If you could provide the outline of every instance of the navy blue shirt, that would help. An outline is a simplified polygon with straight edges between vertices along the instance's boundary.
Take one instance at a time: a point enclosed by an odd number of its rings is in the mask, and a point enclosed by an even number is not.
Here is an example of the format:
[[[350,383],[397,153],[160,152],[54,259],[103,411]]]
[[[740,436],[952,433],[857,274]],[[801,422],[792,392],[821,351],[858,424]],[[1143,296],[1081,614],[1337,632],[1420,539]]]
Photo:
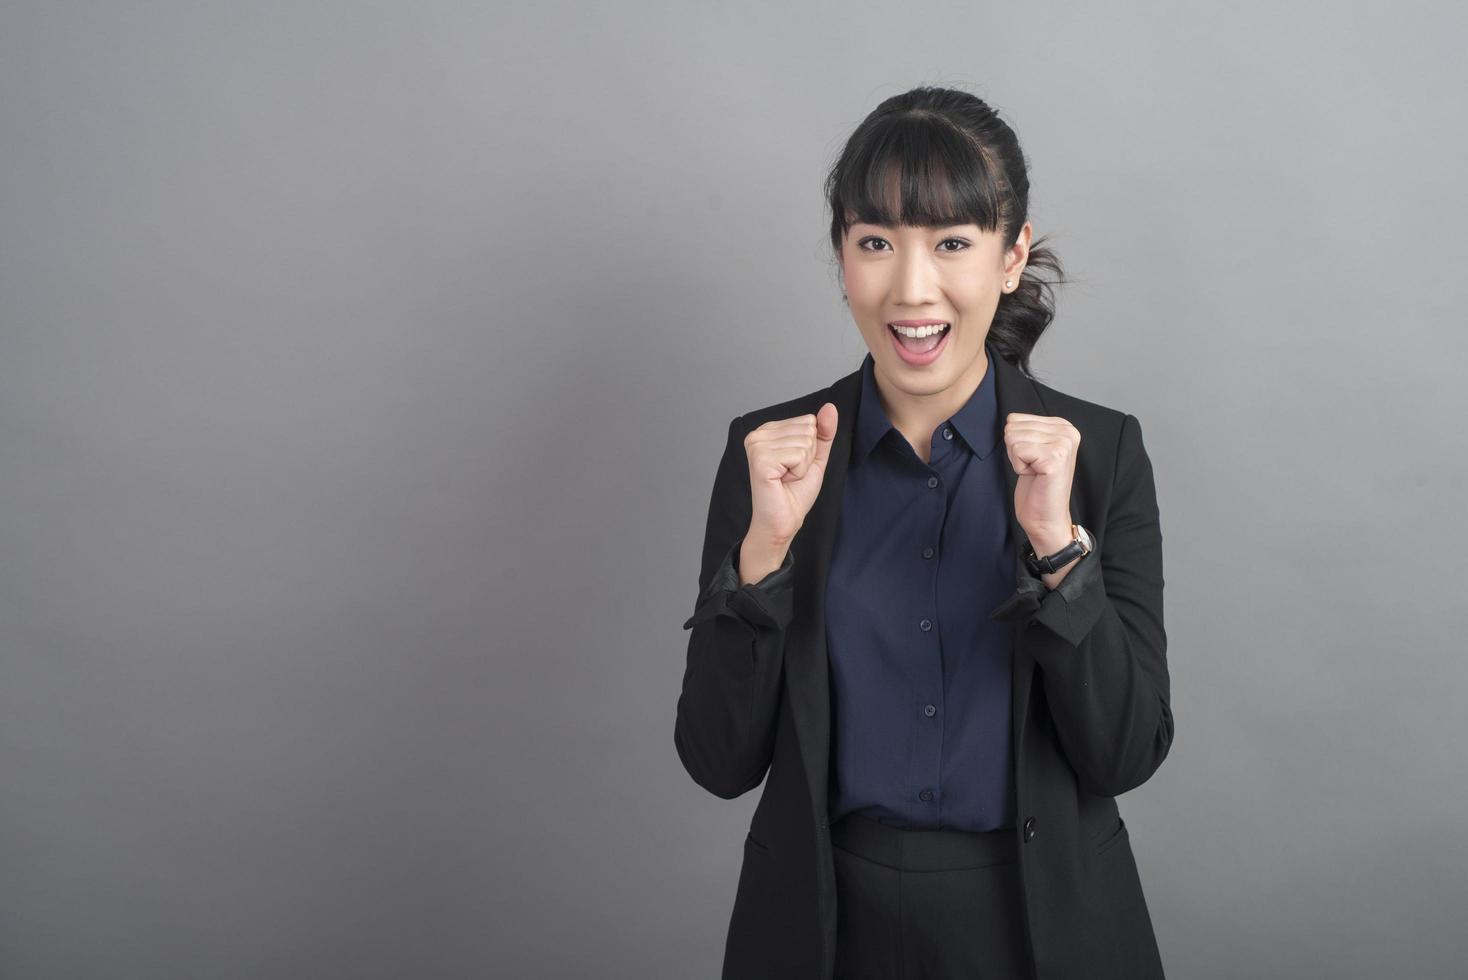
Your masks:
[[[831,822],[852,811],[897,827],[981,831],[1014,826],[1011,706],[1012,624],[989,614],[1015,591],[1016,552],[1005,505],[1007,463],[992,364],[968,402],[932,433],[930,461],[926,464],[889,420],[879,399],[870,353],[862,364],[862,387],[825,600],[832,703]],[[999,356],[986,344],[991,361]]]

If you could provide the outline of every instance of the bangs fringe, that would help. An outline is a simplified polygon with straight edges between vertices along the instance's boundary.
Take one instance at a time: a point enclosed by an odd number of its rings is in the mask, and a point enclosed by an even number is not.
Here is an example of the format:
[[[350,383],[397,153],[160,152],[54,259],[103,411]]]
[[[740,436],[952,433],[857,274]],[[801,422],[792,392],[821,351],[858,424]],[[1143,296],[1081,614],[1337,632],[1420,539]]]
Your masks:
[[[894,116],[867,144],[868,150],[852,161],[835,193],[846,207],[846,226],[859,222],[893,226],[942,227],[972,223],[989,232],[1001,227],[1004,192],[998,167],[982,150],[937,116],[918,113]]]

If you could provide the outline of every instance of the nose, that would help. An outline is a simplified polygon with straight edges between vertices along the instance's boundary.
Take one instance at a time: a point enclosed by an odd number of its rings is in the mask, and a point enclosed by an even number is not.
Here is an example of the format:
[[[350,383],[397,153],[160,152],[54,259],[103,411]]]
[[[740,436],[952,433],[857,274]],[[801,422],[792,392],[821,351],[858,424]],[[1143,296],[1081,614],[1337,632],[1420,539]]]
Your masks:
[[[897,258],[897,268],[893,288],[893,302],[895,306],[920,308],[932,306],[938,300],[936,283],[937,275],[930,258],[920,248],[906,251]]]

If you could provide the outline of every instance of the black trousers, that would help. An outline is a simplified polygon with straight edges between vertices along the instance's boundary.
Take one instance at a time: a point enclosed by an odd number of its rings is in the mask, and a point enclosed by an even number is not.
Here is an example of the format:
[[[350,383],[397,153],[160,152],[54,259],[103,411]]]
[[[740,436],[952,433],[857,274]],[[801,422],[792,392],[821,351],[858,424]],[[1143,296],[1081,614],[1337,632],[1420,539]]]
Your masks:
[[[889,826],[853,813],[831,825],[837,887],[838,929],[834,978],[843,980],[1032,980],[1033,968],[1022,910],[1017,847],[1014,828],[977,833],[954,830],[915,830]]]

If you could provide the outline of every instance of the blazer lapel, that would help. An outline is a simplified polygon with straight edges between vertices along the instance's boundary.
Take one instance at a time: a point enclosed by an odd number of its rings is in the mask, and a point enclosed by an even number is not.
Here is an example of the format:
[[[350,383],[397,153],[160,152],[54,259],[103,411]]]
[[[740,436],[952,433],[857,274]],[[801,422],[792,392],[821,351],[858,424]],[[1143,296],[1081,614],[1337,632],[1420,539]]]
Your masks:
[[[791,545],[795,555],[794,601],[796,610],[810,610],[810,615],[794,617],[785,651],[785,670],[795,725],[809,789],[820,823],[826,826],[829,804],[831,710],[824,600],[830,561],[837,531],[861,384],[860,368],[833,383],[808,410],[814,412],[827,400],[838,408],[838,427],[820,493]],[[1006,457],[1006,512],[1016,546],[1015,592],[990,614],[996,619],[1023,620],[1043,596],[1043,585],[1039,592],[1021,557],[1026,537],[1015,516],[1013,497],[1018,478]],[[994,371],[1000,427],[1010,412],[1049,415],[1034,383],[1009,361],[991,356],[989,369]],[[1012,690],[1015,745],[1018,750],[1031,688],[1034,660],[1022,654],[1016,641]]]

